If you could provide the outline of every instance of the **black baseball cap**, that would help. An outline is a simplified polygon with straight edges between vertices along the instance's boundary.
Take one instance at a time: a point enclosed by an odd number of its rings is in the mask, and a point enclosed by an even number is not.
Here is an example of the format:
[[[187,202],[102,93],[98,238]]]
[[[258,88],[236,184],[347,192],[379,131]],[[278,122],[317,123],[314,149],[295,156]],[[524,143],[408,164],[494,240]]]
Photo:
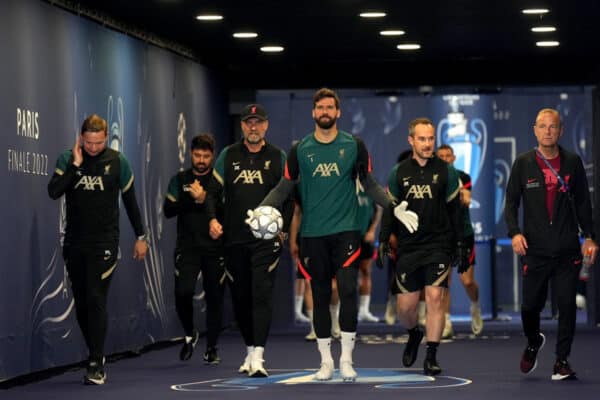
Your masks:
[[[245,106],[241,113],[241,120],[244,121],[250,118],[257,118],[262,121],[268,120],[268,116],[265,110],[261,105],[257,104],[251,104],[246,106]]]

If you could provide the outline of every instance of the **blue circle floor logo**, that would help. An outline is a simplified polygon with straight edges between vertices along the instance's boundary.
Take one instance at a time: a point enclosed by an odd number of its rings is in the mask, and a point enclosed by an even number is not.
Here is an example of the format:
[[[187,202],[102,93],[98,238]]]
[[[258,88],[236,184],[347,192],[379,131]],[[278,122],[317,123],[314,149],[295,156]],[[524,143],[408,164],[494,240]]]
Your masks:
[[[309,384],[313,385],[350,384],[343,382],[337,370],[330,381],[318,381],[314,380],[315,369],[305,370],[273,369],[271,376],[264,378],[258,378],[242,377],[218,379],[172,385],[171,390],[191,392],[252,390],[271,385],[288,385]],[[470,379],[448,376],[441,376],[433,377],[422,375],[421,369],[398,369],[356,368],[358,375],[355,384],[371,385],[378,389],[428,389],[454,387],[467,385],[472,383]]]

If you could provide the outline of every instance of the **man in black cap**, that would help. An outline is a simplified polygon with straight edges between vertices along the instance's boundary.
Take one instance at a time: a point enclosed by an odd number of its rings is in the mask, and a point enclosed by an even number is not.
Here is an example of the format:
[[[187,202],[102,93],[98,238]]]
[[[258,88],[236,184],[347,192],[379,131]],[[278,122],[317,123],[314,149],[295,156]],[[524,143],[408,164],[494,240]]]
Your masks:
[[[264,365],[263,354],[271,323],[272,305],[272,292],[275,280],[275,270],[279,262],[283,238],[278,236],[270,240],[256,239],[245,222],[247,210],[253,210],[271,189],[278,183],[283,174],[285,162],[285,153],[277,147],[266,142],[265,135],[269,125],[267,113],[261,105],[251,104],[244,108],[241,114],[241,128],[243,132],[243,139],[225,148],[218,157],[213,170],[214,180],[209,184],[208,195],[206,201],[210,235],[214,240],[223,236],[226,256],[225,262],[231,289],[235,316],[247,348],[247,354],[238,372],[254,377],[264,377],[268,375]],[[284,233],[291,218],[293,202],[288,201],[284,213]],[[216,212],[218,203],[224,199],[224,216],[220,220]]]

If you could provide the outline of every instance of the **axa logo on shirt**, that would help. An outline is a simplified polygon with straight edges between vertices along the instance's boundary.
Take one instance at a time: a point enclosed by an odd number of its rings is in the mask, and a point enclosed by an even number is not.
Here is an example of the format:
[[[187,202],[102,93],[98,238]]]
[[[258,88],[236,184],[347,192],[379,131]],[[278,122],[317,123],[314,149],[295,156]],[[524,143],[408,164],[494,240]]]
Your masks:
[[[254,184],[256,179],[259,184],[263,184],[263,180],[262,175],[260,170],[242,170],[239,175],[235,178],[234,183],[234,184],[241,180],[243,184]]]
[[[337,176],[341,176],[337,163],[333,162],[335,163],[319,163],[316,168],[313,172],[312,176],[314,177],[318,174],[322,177],[328,177],[335,173]]]
[[[75,186],[75,190],[76,189],[83,185],[83,190],[90,191],[95,191],[97,186],[100,191],[104,191],[104,187],[103,180],[101,176],[90,176],[84,175],[80,179]]]
[[[432,199],[433,197],[431,187],[430,185],[412,185],[408,191],[406,197],[406,198],[423,199],[427,197],[427,198]]]

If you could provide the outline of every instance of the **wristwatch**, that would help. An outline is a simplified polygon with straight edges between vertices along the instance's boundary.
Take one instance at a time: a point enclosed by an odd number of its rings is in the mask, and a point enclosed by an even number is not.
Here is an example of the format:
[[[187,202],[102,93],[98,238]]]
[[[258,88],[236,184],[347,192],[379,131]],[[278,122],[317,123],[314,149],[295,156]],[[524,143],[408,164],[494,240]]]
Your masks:
[[[143,234],[143,235],[137,237],[137,240],[140,241],[147,241],[148,236],[147,234]]]

